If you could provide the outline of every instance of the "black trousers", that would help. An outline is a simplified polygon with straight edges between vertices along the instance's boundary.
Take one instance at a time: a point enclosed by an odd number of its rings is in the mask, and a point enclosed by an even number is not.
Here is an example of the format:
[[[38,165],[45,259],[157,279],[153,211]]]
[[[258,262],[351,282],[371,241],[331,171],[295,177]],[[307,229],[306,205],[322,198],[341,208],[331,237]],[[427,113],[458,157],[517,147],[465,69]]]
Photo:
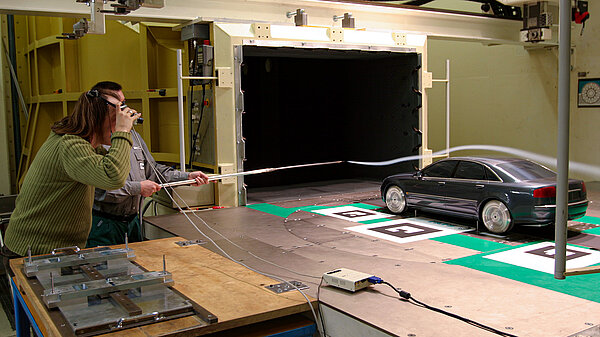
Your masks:
[[[9,263],[10,259],[22,257],[8,249],[6,246],[2,246],[1,250],[0,251],[0,255],[2,255],[2,261],[4,268],[6,272],[10,277],[14,277],[14,274],[10,268],[10,267]]]

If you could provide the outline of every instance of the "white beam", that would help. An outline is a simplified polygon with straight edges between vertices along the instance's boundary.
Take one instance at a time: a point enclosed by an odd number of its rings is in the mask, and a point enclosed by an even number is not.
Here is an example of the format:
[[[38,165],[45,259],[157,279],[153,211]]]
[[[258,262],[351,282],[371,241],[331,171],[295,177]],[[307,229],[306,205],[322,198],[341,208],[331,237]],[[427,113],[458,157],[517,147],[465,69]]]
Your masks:
[[[522,25],[520,21],[514,20],[499,19],[481,15],[468,15],[458,13],[411,9],[398,5],[345,0],[333,1],[301,0],[167,0],[163,9],[141,8],[125,16],[107,15],[107,18],[136,21],[146,21],[185,22],[200,18],[208,20],[236,20],[293,24],[293,18],[286,18],[286,12],[301,8],[305,9],[308,15],[308,24],[312,26],[340,26],[339,22],[333,23],[333,16],[351,12],[356,20],[356,28],[362,28],[401,31],[428,35],[429,37],[449,39],[477,41],[490,44],[522,44],[519,40],[519,31]],[[1,0],[0,13],[39,15],[89,17],[89,8],[84,4],[69,0]],[[555,40],[543,44],[556,44]]]

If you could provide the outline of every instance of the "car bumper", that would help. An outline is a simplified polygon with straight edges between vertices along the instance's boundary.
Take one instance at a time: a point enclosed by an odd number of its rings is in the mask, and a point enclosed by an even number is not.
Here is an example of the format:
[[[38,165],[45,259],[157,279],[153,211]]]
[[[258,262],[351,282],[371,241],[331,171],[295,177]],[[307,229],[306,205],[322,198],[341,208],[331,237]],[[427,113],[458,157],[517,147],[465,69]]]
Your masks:
[[[517,223],[525,223],[546,224],[555,223],[556,205],[542,205],[540,206],[535,206],[531,219],[517,219]],[[589,200],[584,200],[582,201],[573,202],[568,204],[568,220],[571,220],[579,218],[585,215],[589,204]]]

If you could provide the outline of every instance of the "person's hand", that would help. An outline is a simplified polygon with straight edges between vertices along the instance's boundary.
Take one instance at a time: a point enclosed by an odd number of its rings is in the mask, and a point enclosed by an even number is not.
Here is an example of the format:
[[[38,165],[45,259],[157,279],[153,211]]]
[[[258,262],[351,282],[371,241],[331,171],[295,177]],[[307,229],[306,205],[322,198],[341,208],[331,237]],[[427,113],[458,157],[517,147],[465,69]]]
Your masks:
[[[189,179],[194,179],[197,181],[191,186],[198,186],[209,183],[208,182],[208,176],[204,173],[200,171],[193,171],[195,172],[190,172],[188,176]]]
[[[148,197],[157,192],[161,189],[161,186],[153,181],[149,180],[145,180],[140,182],[141,186],[141,195],[144,197]]]
[[[122,110],[120,105],[115,108],[116,112],[116,120],[115,131],[130,132],[131,129],[135,120],[141,116],[141,114],[134,110],[128,107],[124,107],[126,108]]]

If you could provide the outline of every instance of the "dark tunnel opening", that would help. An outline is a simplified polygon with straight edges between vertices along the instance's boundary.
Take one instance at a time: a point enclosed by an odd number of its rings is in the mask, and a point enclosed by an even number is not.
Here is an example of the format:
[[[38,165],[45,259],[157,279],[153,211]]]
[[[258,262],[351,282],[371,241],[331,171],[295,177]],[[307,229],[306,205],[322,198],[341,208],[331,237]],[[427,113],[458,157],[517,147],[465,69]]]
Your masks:
[[[418,154],[421,140],[418,130],[421,96],[419,92],[420,55],[413,53],[397,53],[386,51],[369,51],[245,46],[243,50],[242,85],[245,112],[242,122],[242,132],[245,139],[244,171],[302,164],[335,161],[383,161]],[[244,178],[250,194],[254,188],[344,179],[381,180],[390,174],[413,171],[418,160],[386,166],[361,166],[348,163],[278,171],[269,174],[249,175]]]

